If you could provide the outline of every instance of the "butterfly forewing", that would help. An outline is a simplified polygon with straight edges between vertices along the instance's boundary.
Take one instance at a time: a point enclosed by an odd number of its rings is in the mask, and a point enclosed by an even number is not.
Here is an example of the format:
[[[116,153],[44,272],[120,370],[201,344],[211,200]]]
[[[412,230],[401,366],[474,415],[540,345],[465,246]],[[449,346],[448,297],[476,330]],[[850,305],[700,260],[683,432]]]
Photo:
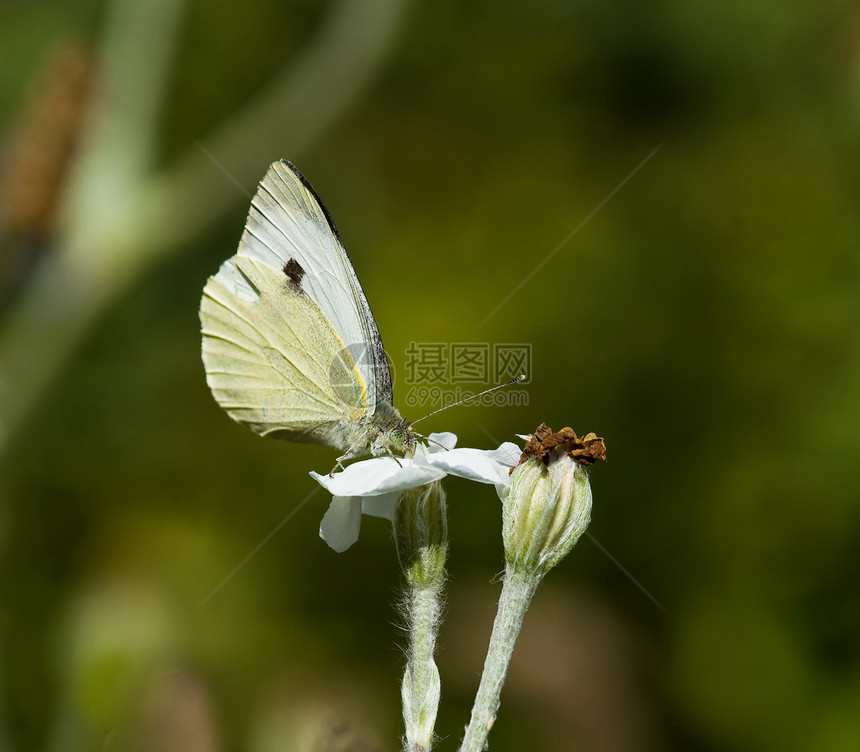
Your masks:
[[[258,259],[274,269],[282,270],[308,295],[329,322],[357,367],[367,395],[368,414],[372,415],[380,402],[392,403],[392,391],[390,373],[378,329],[364,294],[331,218],[311,186],[296,168],[286,161],[279,161],[270,166],[255,195],[236,257],[225,263],[216,277],[229,286],[234,284],[239,295],[249,295],[245,282],[230,262],[243,256]]]

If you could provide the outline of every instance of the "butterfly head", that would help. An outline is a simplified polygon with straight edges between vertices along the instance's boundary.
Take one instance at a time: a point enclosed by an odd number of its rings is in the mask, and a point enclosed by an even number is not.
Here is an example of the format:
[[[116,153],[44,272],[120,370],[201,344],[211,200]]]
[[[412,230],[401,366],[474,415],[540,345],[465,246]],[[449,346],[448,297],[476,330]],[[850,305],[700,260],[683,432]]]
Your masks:
[[[420,435],[414,432],[411,425],[404,421],[393,427],[388,433],[386,437],[387,441],[387,449],[397,454],[401,454],[408,457],[413,455],[415,445],[420,439]]]

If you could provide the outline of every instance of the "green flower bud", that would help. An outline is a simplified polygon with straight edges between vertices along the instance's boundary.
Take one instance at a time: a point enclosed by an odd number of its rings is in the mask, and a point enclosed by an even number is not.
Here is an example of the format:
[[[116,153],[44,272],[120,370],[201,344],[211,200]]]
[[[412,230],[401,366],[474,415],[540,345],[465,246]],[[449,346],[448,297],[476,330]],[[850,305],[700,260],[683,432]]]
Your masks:
[[[418,587],[425,587],[444,581],[445,564],[447,553],[447,522],[445,493],[439,480],[425,485],[408,489],[402,492],[396,508],[393,529],[398,558],[408,583]]]
[[[604,440],[591,433],[581,439],[568,427],[555,434],[543,423],[528,440],[518,466],[511,471],[511,483],[499,491],[503,506],[503,535],[506,557],[506,566],[501,595],[479,688],[460,750],[464,752],[479,752],[486,749],[488,735],[498,712],[501,692],[511,655],[527,609],[544,575],[570,551],[589,523],[592,503],[590,486],[584,466],[606,458]]]
[[[519,465],[512,471],[512,479],[503,503],[503,537],[508,565],[516,571],[523,570],[543,575],[568,554],[590,522],[592,496],[585,466],[606,458],[604,440],[591,433],[581,439],[568,427],[555,434],[543,423],[528,441]]]

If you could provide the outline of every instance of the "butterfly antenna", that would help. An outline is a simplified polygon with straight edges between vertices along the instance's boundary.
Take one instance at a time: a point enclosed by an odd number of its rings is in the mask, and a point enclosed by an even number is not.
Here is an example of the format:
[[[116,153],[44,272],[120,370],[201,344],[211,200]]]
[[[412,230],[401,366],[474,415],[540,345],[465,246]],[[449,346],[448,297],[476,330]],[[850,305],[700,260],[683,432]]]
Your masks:
[[[408,424],[411,426],[442,411],[470,401],[484,395],[517,383],[524,381],[527,377],[524,373],[506,382],[495,386],[478,393],[469,396],[454,403],[442,407]]]

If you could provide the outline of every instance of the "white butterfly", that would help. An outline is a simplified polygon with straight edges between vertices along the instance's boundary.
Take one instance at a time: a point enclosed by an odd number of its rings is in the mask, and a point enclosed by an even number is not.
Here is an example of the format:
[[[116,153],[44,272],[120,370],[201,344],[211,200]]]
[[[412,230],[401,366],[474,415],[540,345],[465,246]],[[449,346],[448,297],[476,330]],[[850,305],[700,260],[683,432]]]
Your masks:
[[[289,161],[272,163],[255,194],[236,255],[227,260],[205,286],[200,310],[203,338],[202,353],[208,383],[215,398],[233,419],[260,434],[297,442],[326,444],[344,451],[338,462],[352,457],[411,449],[417,436],[393,405],[391,375],[377,325],[332,219],[308,181]]]

